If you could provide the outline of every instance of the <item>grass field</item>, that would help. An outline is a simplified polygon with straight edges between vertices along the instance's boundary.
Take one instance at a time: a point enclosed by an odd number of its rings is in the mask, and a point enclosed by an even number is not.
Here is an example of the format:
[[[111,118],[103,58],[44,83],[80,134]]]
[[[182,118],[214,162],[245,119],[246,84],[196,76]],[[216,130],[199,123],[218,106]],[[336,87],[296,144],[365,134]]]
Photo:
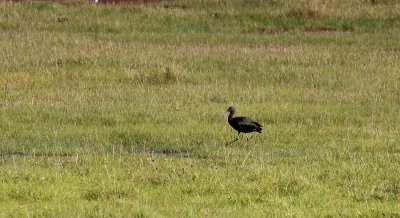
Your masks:
[[[285,217],[358,217],[400,217],[400,2],[387,0],[288,0],[192,0],[133,6],[91,5],[79,0],[59,3],[28,1],[16,3],[0,0],[0,217]],[[262,134],[253,134],[248,146],[244,136],[235,144],[224,146],[238,134],[219,115],[231,105],[235,106],[239,115],[247,115],[264,126]]]

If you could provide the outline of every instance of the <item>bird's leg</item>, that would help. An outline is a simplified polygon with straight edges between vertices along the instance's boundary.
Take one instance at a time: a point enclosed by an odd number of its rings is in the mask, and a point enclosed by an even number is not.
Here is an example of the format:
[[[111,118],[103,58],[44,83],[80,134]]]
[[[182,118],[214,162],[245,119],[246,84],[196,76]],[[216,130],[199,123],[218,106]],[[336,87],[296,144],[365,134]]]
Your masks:
[[[247,138],[247,142],[249,146],[249,138],[247,134],[248,133],[245,134]]]
[[[231,144],[237,141],[238,139],[239,141],[239,136],[240,132],[238,132],[237,138],[233,141],[232,142],[225,144],[227,145]]]

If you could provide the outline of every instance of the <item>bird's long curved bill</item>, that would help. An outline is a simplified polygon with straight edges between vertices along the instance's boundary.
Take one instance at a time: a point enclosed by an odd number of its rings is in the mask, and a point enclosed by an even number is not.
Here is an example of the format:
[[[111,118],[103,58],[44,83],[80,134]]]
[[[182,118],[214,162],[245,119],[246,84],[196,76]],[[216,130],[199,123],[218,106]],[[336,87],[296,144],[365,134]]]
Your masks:
[[[221,118],[224,114],[228,112],[228,110],[225,111],[221,114],[219,118]]]

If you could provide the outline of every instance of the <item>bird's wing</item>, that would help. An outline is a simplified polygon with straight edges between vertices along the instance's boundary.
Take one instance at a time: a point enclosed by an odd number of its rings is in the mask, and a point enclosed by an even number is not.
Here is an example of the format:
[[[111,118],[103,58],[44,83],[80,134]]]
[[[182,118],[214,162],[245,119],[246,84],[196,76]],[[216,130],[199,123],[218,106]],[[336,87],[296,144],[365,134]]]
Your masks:
[[[254,128],[258,128],[262,127],[259,123],[252,121],[250,118],[246,117],[237,117],[233,118],[237,123],[239,127],[244,128],[249,128],[253,127]]]

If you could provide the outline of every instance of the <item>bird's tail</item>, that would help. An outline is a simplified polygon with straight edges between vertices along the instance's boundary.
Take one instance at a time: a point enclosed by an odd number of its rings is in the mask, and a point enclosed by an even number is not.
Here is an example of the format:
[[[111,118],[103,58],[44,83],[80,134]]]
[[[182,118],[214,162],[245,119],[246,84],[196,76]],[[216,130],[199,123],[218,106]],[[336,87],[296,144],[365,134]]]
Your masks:
[[[261,133],[262,133],[262,125],[256,122],[252,122],[257,126],[257,129],[254,131]]]

